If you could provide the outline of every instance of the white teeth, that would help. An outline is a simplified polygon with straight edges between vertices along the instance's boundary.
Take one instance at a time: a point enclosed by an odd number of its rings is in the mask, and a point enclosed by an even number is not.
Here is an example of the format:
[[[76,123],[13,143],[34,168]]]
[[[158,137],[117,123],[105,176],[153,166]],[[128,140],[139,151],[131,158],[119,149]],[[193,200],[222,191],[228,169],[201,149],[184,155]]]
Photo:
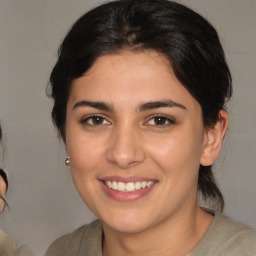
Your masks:
[[[107,186],[110,188],[112,188],[112,185],[110,181],[107,181]]]
[[[111,188],[115,190],[119,190],[118,189],[117,181],[116,183],[115,181],[111,184],[111,182],[109,181],[111,185],[110,187]],[[107,185],[108,187],[108,183],[107,181]]]
[[[125,191],[126,187],[126,184],[122,182],[118,182],[118,191]]]
[[[135,184],[132,182],[128,183],[126,185],[126,191],[134,191],[135,189]]]
[[[152,181],[148,182],[147,182],[146,186],[149,187],[154,184],[153,183]]]
[[[136,182],[127,182],[129,183],[120,182],[112,181],[114,182],[108,181],[105,182],[105,183],[107,187],[111,188],[111,189],[120,191],[121,192],[132,192],[143,188],[150,187],[155,183],[152,181],[146,182],[148,181]]]
[[[136,182],[135,184],[135,188],[136,190],[141,189],[141,182]]]

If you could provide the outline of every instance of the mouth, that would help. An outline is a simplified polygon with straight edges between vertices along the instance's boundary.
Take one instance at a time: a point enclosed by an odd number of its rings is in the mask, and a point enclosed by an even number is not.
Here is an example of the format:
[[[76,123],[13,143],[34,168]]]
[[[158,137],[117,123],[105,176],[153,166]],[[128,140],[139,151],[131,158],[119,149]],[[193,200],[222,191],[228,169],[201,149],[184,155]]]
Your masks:
[[[130,177],[108,176],[110,177],[105,177],[98,180],[101,182],[103,190],[108,197],[116,201],[123,202],[129,202],[137,200],[141,198],[143,198],[152,191],[158,181],[151,178],[141,177]]]
[[[103,183],[109,188],[116,191],[123,192],[133,192],[147,188],[149,188],[154,185],[154,181],[142,181],[130,182],[112,181],[108,180],[104,180]]]

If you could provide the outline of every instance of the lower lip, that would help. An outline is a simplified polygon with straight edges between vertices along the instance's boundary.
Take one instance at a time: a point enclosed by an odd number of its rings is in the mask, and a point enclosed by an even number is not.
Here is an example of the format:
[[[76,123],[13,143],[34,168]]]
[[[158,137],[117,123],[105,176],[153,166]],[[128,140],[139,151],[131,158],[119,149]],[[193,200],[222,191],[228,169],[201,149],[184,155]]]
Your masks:
[[[102,184],[103,189],[107,196],[114,200],[121,202],[128,202],[135,201],[147,195],[153,188],[155,184],[155,183],[149,187],[144,188],[130,192],[119,192],[121,191],[111,189],[108,187],[101,181],[100,183]]]

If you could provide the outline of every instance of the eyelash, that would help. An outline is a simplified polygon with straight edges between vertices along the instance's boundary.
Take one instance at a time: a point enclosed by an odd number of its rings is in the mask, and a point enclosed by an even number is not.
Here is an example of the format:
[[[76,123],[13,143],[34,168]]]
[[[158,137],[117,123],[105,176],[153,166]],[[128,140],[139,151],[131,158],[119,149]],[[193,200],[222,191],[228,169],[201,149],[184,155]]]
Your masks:
[[[163,119],[164,123],[165,124],[147,124],[150,126],[156,126],[160,128],[162,128],[176,123],[174,119],[169,117],[169,116],[164,115],[160,115],[158,114],[153,116],[145,123],[149,123],[149,121],[159,118]],[[169,123],[166,123],[167,122]]]
[[[80,121],[81,123],[82,124],[94,126],[109,125],[110,123],[104,116],[97,114],[93,114],[95,115],[91,115],[85,118],[84,118]],[[109,123],[107,124],[103,124],[105,123],[96,124],[90,123],[88,122],[93,120],[94,117],[95,119],[98,118],[103,122],[105,122],[105,121]]]
[[[145,123],[146,125],[151,126],[155,126],[161,128],[171,125],[176,123],[174,119],[169,117],[165,115],[162,115],[158,114],[151,117]],[[81,124],[84,124],[94,126],[108,125],[112,124],[103,116],[98,114],[94,114],[82,119],[81,122],[80,120]],[[159,119],[163,119],[161,120],[165,122],[162,124],[151,124],[149,123],[151,120],[156,121],[157,117]],[[97,117],[101,123],[93,123],[93,117],[95,121]],[[104,122],[107,122],[107,124],[104,124]],[[90,122],[91,120],[91,124]]]

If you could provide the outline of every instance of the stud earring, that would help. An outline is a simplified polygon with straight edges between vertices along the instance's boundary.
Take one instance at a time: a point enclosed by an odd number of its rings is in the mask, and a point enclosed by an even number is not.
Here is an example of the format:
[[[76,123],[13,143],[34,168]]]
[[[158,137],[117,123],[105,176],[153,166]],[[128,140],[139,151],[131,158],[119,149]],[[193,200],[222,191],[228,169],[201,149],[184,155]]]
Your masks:
[[[65,165],[68,166],[70,165],[70,157],[66,157],[65,161]]]

